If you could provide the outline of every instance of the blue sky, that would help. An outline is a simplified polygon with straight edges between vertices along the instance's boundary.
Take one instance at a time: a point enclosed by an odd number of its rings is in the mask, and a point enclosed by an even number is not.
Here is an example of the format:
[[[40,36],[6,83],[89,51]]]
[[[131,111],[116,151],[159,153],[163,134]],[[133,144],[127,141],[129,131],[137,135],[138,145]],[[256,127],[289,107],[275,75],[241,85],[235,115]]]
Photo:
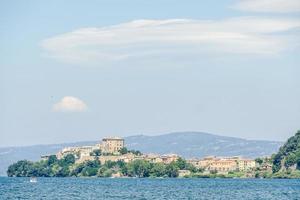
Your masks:
[[[86,140],[97,140],[109,135],[124,136],[138,134],[154,135],[175,131],[203,131],[223,135],[254,139],[284,140],[299,130],[300,112],[299,48],[300,6],[298,0],[228,0],[192,1],[150,0],[70,1],[4,1],[0,2],[0,132],[0,146],[23,145],[66,142]]]

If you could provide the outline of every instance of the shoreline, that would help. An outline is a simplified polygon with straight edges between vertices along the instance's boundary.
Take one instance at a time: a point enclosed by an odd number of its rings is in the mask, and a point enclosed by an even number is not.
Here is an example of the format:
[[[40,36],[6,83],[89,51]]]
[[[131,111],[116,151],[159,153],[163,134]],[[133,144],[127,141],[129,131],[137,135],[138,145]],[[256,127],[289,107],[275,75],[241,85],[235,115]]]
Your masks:
[[[276,177],[272,178],[264,178],[246,177],[205,177],[96,177],[98,176],[92,177],[94,176],[88,177],[77,177],[71,176],[69,177],[37,177],[35,178],[49,179],[53,178],[66,179],[70,178],[75,179],[153,179],[161,179],[165,180],[170,179],[174,180],[179,179],[183,180],[186,179],[238,179],[247,180],[245,179],[254,180],[265,180],[263,179],[270,180],[276,180],[285,179],[283,180],[290,179],[296,180],[299,179],[300,181],[300,178],[285,178],[287,177],[281,178]],[[32,177],[14,177],[4,176],[0,176],[0,178],[22,178],[22,179],[26,178],[30,179]]]

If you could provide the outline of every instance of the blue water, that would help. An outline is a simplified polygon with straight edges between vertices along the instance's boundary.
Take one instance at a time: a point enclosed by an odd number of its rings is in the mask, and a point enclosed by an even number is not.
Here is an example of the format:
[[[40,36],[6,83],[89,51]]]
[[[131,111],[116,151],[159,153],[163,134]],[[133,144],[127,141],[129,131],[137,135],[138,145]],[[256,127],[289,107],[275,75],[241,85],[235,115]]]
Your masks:
[[[28,178],[16,178],[0,177],[0,199],[73,199],[150,199],[239,199],[245,200],[250,199],[276,199],[285,200],[300,199],[300,180],[245,179],[120,179],[98,178],[38,178],[38,183],[30,183]]]

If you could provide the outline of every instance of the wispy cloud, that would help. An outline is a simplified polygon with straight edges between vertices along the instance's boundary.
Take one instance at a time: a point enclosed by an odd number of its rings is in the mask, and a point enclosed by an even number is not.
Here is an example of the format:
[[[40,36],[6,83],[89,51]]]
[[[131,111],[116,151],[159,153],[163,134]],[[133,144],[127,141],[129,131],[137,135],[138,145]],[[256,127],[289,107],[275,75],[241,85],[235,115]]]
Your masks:
[[[300,1],[298,0],[240,0],[232,7],[243,11],[258,12],[270,12],[283,13],[296,12],[300,12]]]
[[[87,106],[83,101],[78,98],[70,96],[65,96],[67,97],[64,97],[57,103],[53,105],[53,111],[58,112],[83,112],[87,110]]]
[[[286,50],[293,47],[299,42],[299,38],[290,33],[293,29],[300,27],[300,21],[296,19],[287,19],[248,17],[242,17],[223,20],[202,20],[180,19],[158,20],[139,20],[107,27],[95,28],[85,28],[52,37],[42,41],[42,46],[49,56],[62,61],[74,63],[99,63],[124,60],[125,59],[146,57],[147,56],[157,56],[191,54],[195,55],[210,54],[214,55],[219,53],[238,54],[275,54]]]

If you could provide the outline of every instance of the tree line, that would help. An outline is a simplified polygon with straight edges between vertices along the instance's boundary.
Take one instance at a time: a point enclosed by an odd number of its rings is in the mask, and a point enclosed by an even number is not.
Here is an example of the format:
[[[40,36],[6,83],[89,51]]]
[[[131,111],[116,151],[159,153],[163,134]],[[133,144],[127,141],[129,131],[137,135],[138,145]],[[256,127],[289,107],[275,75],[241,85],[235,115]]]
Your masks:
[[[68,177],[72,176],[77,177],[88,177],[92,176],[105,177],[110,177],[114,174],[118,173],[128,177],[177,177],[179,173],[179,170],[189,170],[192,172],[198,172],[199,170],[192,165],[188,163],[184,159],[180,158],[168,164],[160,163],[154,163],[144,160],[140,159],[127,163],[120,161],[108,161],[102,164],[97,158],[92,161],[88,161],[81,163],[75,163],[75,156],[72,154],[68,154],[63,159],[59,159],[54,155],[50,156],[47,160],[42,160],[37,162],[33,162],[25,160],[18,161],[18,162],[13,164],[8,167],[7,174],[10,177],[30,177],[34,176],[39,177]]]

